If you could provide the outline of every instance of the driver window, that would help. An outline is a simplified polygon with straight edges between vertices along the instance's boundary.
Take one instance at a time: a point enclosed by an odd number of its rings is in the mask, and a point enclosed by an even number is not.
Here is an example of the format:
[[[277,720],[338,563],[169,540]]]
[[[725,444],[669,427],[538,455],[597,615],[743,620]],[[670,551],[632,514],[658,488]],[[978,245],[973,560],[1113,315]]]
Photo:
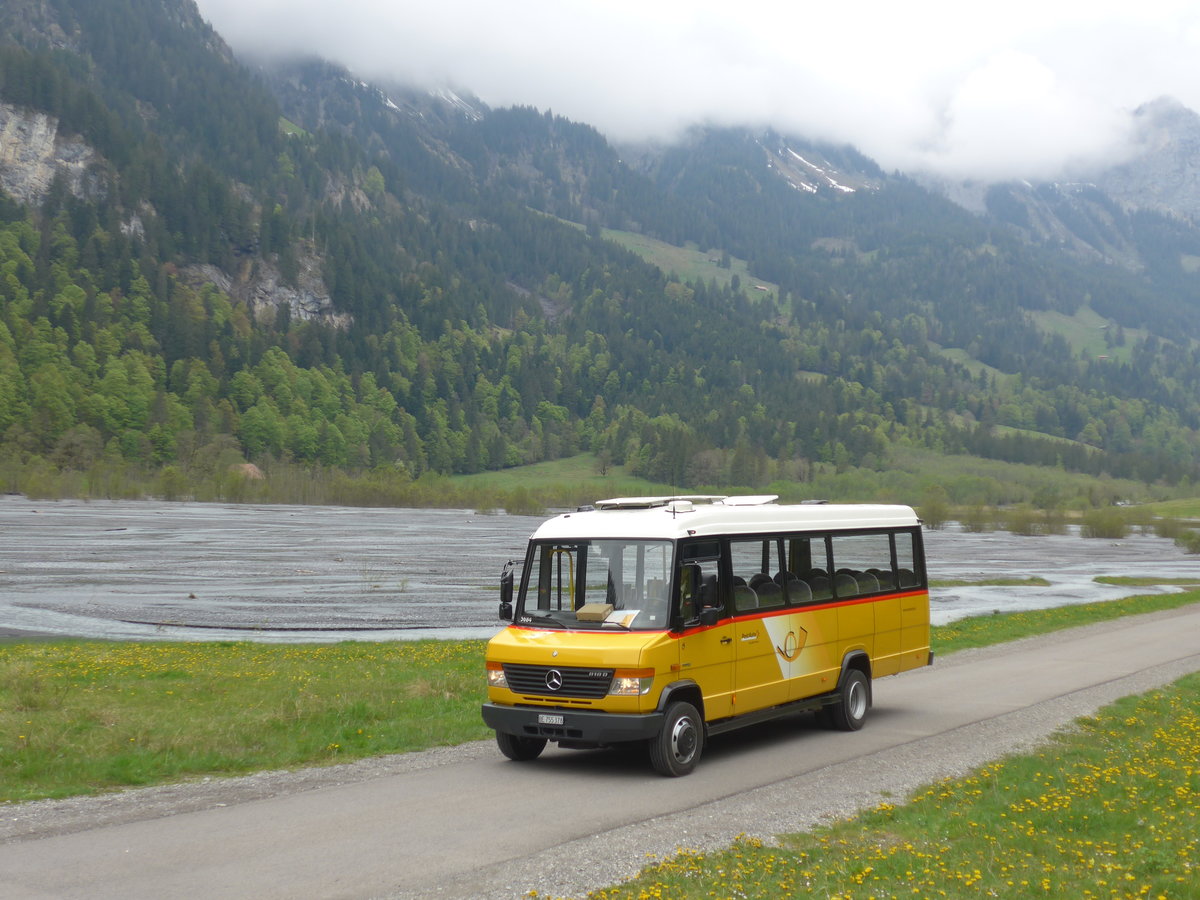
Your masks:
[[[721,609],[723,605],[718,572],[718,559],[693,559],[681,565],[679,583],[680,587],[679,606],[684,622],[692,622],[697,620],[701,612],[706,608]]]

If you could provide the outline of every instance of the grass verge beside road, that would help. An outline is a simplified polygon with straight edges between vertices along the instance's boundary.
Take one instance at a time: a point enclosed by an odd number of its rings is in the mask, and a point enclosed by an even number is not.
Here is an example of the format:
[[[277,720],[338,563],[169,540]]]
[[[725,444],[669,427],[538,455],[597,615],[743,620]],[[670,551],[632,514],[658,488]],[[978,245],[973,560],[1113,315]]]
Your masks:
[[[323,764],[465,742],[488,736],[479,714],[483,677],[483,642],[441,641],[283,645],[245,643],[129,643],[36,641],[0,645],[0,802],[62,797],[211,775],[228,775]]]
[[[1027,611],[970,617],[934,628],[932,641],[934,652],[943,653],[995,644],[1059,630],[1081,626],[1128,616],[1181,607],[1200,601],[1200,589],[1182,592],[1129,597],[1121,599]],[[1173,584],[1169,581],[1160,581],[1151,583]]]
[[[490,737],[478,714],[483,692],[483,641],[440,641],[282,645],[243,643],[132,643],[32,641],[0,644],[0,803],[69,796],[198,777],[326,764]],[[1116,617],[1200,602],[1200,590],[964,620],[933,630],[933,646],[941,654]]]
[[[871,898],[1009,898],[1050,897],[1173,900],[1200,896],[1200,674],[1194,674],[1163,690],[1118,701],[1069,732],[1057,735],[1040,752],[1013,756],[984,766],[970,776],[940,782],[903,801],[886,802],[847,820],[806,833],[780,836],[779,847],[745,839],[722,852],[699,854],[684,850],[647,868],[636,880],[589,894],[589,900],[816,897],[825,900],[867,900]]]

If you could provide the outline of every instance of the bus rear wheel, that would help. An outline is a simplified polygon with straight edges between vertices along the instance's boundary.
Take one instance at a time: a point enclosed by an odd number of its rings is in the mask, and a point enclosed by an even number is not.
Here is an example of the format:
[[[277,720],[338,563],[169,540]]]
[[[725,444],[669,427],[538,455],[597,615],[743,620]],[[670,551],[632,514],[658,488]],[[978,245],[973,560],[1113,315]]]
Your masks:
[[[676,702],[669,706],[660,733],[649,741],[649,753],[652,766],[660,774],[670,777],[685,776],[694,770],[702,753],[704,738],[703,723],[696,708],[688,702]]]
[[[861,670],[850,668],[844,673],[838,699],[834,705],[824,708],[829,722],[836,729],[844,731],[856,731],[862,728],[870,703],[870,687],[866,676]]]
[[[496,740],[500,750],[508,759],[515,761],[527,761],[535,759],[540,755],[547,743],[546,739],[540,738],[528,738],[497,731]]]

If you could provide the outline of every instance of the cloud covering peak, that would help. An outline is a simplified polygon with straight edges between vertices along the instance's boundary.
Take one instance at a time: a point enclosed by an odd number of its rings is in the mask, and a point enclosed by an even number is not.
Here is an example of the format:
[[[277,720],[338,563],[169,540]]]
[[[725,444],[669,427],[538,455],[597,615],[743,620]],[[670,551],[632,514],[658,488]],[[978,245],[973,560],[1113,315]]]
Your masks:
[[[1131,110],[1163,94],[1200,110],[1200,4],[1182,0],[1056,0],[965,3],[960,0],[916,0],[907,4],[866,0],[819,4],[747,0],[737,4],[700,0],[524,0],[515,4],[454,0],[432,4],[398,0],[197,0],[202,13],[239,53],[262,55],[315,54],[341,63],[364,77],[430,87],[449,83],[470,90],[492,106],[527,104],[594,125],[615,141],[669,140],[693,124],[768,126],[814,139],[851,143],[889,170],[926,171],[963,179],[1051,178],[1120,159],[1126,153]]]

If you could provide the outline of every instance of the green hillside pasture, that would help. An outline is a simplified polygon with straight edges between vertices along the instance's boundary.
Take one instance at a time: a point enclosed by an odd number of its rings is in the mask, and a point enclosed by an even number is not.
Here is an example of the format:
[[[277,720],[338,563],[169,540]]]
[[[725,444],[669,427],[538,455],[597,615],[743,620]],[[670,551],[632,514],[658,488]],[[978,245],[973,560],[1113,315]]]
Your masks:
[[[1155,490],[1165,490],[1127,479],[1101,478],[1060,469],[994,460],[968,455],[941,455],[927,449],[896,444],[890,451],[891,474],[900,482],[903,472],[909,475],[909,495],[919,499],[931,490],[941,487],[952,506],[995,506],[1030,503],[1042,509],[1055,508],[1081,509],[1123,501],[1140,503],[1165,499],[1162,495],[1155,496]]]
[[[919,506],[931,492],[944,493],[948,503],[956,507],[988,506],[992,508],[1030,502],[1040,508],[1083,509],[1120,500],[1140,502],[1155,499],[1152,488],[1139,482],[1095,477],[1048,468],[961,455],[945,456],[920,448],[898,445],[892,448],[887,467],[880,469],[855,468],[839,472],[831,465],[814,463],[809,481],[773,480],[761,485],[709,485],[681,489],[626,474],[622,466],[610,466],[602,476],[596,455],[588,453],[526,466],[447,478],[445,482],[460,494],[509,498],[527,496],[534,506],[549,507],[573,506],[615,496],[653,496],[685,493],[776,493],[784,503],[816,498],[837,502],[893,502]]]
[[[753,299],[760,296],[770,296],[777,299],[779,295],[779,285],[757,278],[749,272],[746,261],[731,257],[731,268],[722,268],[713,258],[713,253],[700,250],[694,243],[681,247],[631,232],[603,229],[603,236],[633,252],[668,274],[673,273],[685,282],[699,281],[705,284],[712,280],[722,287],[730,287],[734,274],[739,277],[742,291]]]
[[[1115,339],[1117,332],[1117,325],[1087,306],[1083,306],[1070,316],[1057,311],[1043,310],[1029,313],[1035,325],[1045,333],[1061,335],[1068,343],[1074,353],[1089,359],[1104,357],[1124,362],[1130,359],[1133,344],[1147,336],[1144,330],[1132,328],[1124,329],[1124,345],[1110,346],[1108,340],[1109,332]],[[979,361],[960,348],[943,348],[930,341],[930,346],[947,358],[964,365],[976,377],[985,372],[997,379],[997,384],[1002,386],[1011,376]]]
[[[583,453],[570,457],[502,470],[450,477],[449,482],[470,492],[516,498],[526,497],[539,508],[574,506],[619,496],[659,496],[680,493],[678,489],[648,481],[639,477],[627,475],[622,466],[608,466],[603,474],[597,457],[591,453]]]
[[[1002,387],[1012,376],[998,369],[984,363],[971,356],[965,349],[952,347],[944,347],[932,341],[928,341],[929,346],[944,357],[965,367],[973,377],[978,378],[981,373],[987,373],[996,383],[998,387]]]
[[[281,116],[279,119],[279,126],[281,131],[290,136],[308,136],[309,134],[305,129],[285,117]]]
[[[1186,520],[1200,520],[1200,498],[1191,497],[1147,504],[1147,510],[1156,516]]]
[[[1081,306],[1071,317],[1056,311],[1045,310],[1030,313],[1036,325],[1045,332],[1063,336],[1076,354],[1091,359],[1106,357],[1123,362],[1129,360],[1135,342],[1145,337],[1146,333],[1139,329],[1124,329],[1124,346],[1109,346],[1107,336],[1110,331],[1116,336],[1117,326],[1110,320],[1102,316],[1087,306]]]
[[[920,447],[897,444],[890,449],[886,466],[879,469],[856,468],[837,473],[832,466],[815,465],[810,481],[770,483],[769,490],[789,500],[809,498],[855,502],[895,502],[917,506],[936,494],[952,507],[1001,506],[1028,503],[1040,509],[1083,509],[1124,500],[1139,502],[1161,499],[1166,490],[1130,480],[1093,477],[1060,469],[1007,462],[966,455],[942,455]]]

